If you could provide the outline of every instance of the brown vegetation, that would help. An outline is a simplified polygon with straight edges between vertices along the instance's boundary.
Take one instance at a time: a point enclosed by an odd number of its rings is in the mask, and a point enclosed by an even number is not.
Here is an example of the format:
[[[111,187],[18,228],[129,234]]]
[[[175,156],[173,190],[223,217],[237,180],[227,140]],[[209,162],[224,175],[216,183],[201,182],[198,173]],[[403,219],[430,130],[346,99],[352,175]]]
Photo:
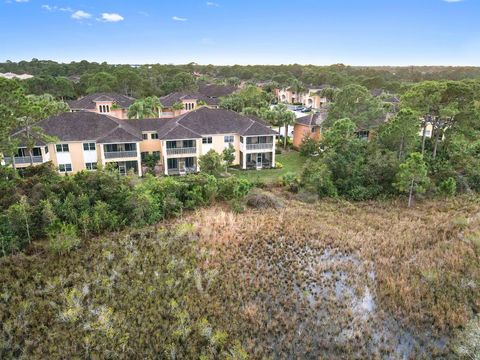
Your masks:
[[[480,278],[479,255],[480,203],[478,199],[455,199],[420,204],[412,209],[390,202],[355,203],[326,201],[309,204],[284,199],[285,207],[246,211],[237,215],[219,206],[196,211],[161,227],[123,233],[90,240],[70,254],[61,256],[49,252],[46,244],[22,254],[0,260],[0,357],[134,357],[189,358],[197,353],[206,358],[240,359],[245,357],[242,347],[254,358],[276,357],[325,358],[419,358],[451,355],[451,331],[465,325],[480,308]]]

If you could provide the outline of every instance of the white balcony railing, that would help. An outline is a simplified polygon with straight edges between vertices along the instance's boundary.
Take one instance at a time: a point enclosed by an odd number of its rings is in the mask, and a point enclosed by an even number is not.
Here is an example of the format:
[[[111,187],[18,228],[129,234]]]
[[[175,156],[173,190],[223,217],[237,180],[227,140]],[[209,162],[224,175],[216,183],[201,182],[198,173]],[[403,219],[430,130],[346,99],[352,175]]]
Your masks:
[[[247,150],[257,150],[272,149],[273,147],[273,143],[260,143],[256,144],[247,144],[246,146]]]
[[[18,164],[29,164],[33,159],[33,163],[42,163],[43,161],[43,157],[41,156],[33,156],[32,159],[28,156],[22,157],[17,157],[16,155],[15,159],[15,163]],[[6,164],[11,164],[12,162],[12,158],[10,157],[4,157],[4,160]]]
[[[173,148],[167,149],[167,155],[178,155],[191,154],[195,154],[196,152],[196,147],[185,147],[183,148]]]
[[[104,153],[105,157],[105,159],[120,158],[132,158],[137,157],[137,151],[117,151],[115,152],[106,152]]]

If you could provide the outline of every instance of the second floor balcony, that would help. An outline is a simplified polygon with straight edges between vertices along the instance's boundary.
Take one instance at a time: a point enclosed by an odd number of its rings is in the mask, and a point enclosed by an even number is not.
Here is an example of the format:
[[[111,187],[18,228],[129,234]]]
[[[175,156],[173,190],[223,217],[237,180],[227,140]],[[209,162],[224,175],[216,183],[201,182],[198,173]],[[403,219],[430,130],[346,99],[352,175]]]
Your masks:
[[[105,157],[105,159],[120,158],[130,158],[137,157],[137,151],[117,151],[115,152],[106,152],[104,153]]]
[[[273,142],[269,143],[265,143],[251,144],[247,144],[246,147],[247,150],[257,150],[272,149],[273,147]]]
[[[27,156],[15,156],[14,158],[15,164],[28,164],[32,163],[34,164],[43,163],[43,157],[41,156],[31,156],[33,157]],[[6,164],[11,164],[13,163],[12,158],[13,157],[4,157],[4,160]]]
[[[168,149],[167,147],[167,155],[178,155],[191,154],[195,154],[196,152],[196,147],[183,147],[179,148],[172,148]]]
[[[197,151],[196,142],[195,140],[171,140],[166,142],[166,150],[167,156],[172,155],[189,155],[196,154]]]
[[[138,156],[137,147],[135,143],[126,143],[122,144],[104,144],[104,155],[105,159],[124,158],[134,158]]]

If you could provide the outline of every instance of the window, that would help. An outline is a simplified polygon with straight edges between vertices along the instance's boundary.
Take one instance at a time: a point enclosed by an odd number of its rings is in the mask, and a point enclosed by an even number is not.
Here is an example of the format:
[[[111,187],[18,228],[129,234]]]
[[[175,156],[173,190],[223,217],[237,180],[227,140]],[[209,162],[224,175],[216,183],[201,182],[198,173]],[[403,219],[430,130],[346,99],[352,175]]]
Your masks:
[[[159,138],[158,133],[151,133],[151,139],[153,140],[154,139],[158,139]]]
[[[96,162],[93,162],[89,163],[85,163],[85,165],[86,169],[91,171],[92,170],[96,170],[97,168],[97,164]]]
[[[172,149],[177,148],[177,142],[175,141],[167,141],[167,149]]]
[[[69,152],[69,145],[67,144],[57,144],[56,147],[56,151],[59,152]]]
[[[59,171],[61,172],[68,173],[66,172],[71,172],[72,170],[72,165],[70,164],[59,164]]]
[[[224,142],[227,143],[233,143],[234,141],[234,136],[230,136],[232,135],[228,136],[224,136]]]
[[[153,156],[160,158],[160,151],[153,151]]]
[[[174,169],[178,168],[178,163],[177,159],[173,158],[169,159],[167,159],[168,170],[169,169]]]
[[[202,139],[202,143],[205,144],[211,144],[212,142],[212,137],[205,137],[203,138]]]
[[[105,144],[104,147],[104,151],[107,152],[115,152],[132,151],[136,151],[136,144],[134,143],[128,143],[124,144]]]
[[[47,154],[49,153],[49,149],[48,146],[45,146],[44,150],[46,155]]]
[[[111,110],[110,109],[109,105],[99,105],[99,112],[102,113],[107,113]]]
[[[318,130],[317,129],[316,127],[312,127],[312,131],[311,129],[312,133],[314,133]]]
[[[142,136],[143,140],[147,140],[148,138],[148,134],[147,133],[143,133]]]
[[[83,143],[83,149],[86,151],[95,151],[96,148],[95,143]]]
[[[195,143],[194,140],[184,140],[183,143],[183,147],[186,148],[190,148],[195,147]]]
[[[244,143],[244,138],[242,135],[240,138],[240,143],[244,144],[242,143]]]
[[[141,152],[141,160],[144,161],[146,156],[150,153],[146,152]]]

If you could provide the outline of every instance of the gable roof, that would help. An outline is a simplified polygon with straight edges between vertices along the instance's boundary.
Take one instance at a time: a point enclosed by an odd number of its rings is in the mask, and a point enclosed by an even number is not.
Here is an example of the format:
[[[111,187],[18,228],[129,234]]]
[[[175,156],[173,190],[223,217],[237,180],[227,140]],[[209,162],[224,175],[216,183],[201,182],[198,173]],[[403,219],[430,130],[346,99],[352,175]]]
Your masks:
[[[219,101],[216,99],[208,97],[198,92],[175,92],[168,95],[161,97],[160,100],[161,104],[166,107],[170,107],[179,102],[183,100],[191,100],[204,101],[208,105],[218,105]]]
[[[96,93],[88,95],[77,100],[67,101],[67,103],[72,110],[93,110],[96,106],[95,101],[111,101],[116,104],[119,108],[126,109],[135,102],[134,98],[120,94],[114,93]]]
[[[136,142],[142,139],[140,132],[126,123],[106,115],[90,112],[81,111],[77,112],[69,112],[47,118],[35,124],[43,129],[46,134],[58,138],[58,140],[67,142],[74,141],[116,142],[126,142],[131,141]],[[20,130],[12,135],[21,137],[24,131]]]
[[[327,119],[328,111],[329,110],[323,109],[318,112],[301,117],[296,119],[296,123],[303,125],[310,126],[318,126],[322,125],[325,120]]]

